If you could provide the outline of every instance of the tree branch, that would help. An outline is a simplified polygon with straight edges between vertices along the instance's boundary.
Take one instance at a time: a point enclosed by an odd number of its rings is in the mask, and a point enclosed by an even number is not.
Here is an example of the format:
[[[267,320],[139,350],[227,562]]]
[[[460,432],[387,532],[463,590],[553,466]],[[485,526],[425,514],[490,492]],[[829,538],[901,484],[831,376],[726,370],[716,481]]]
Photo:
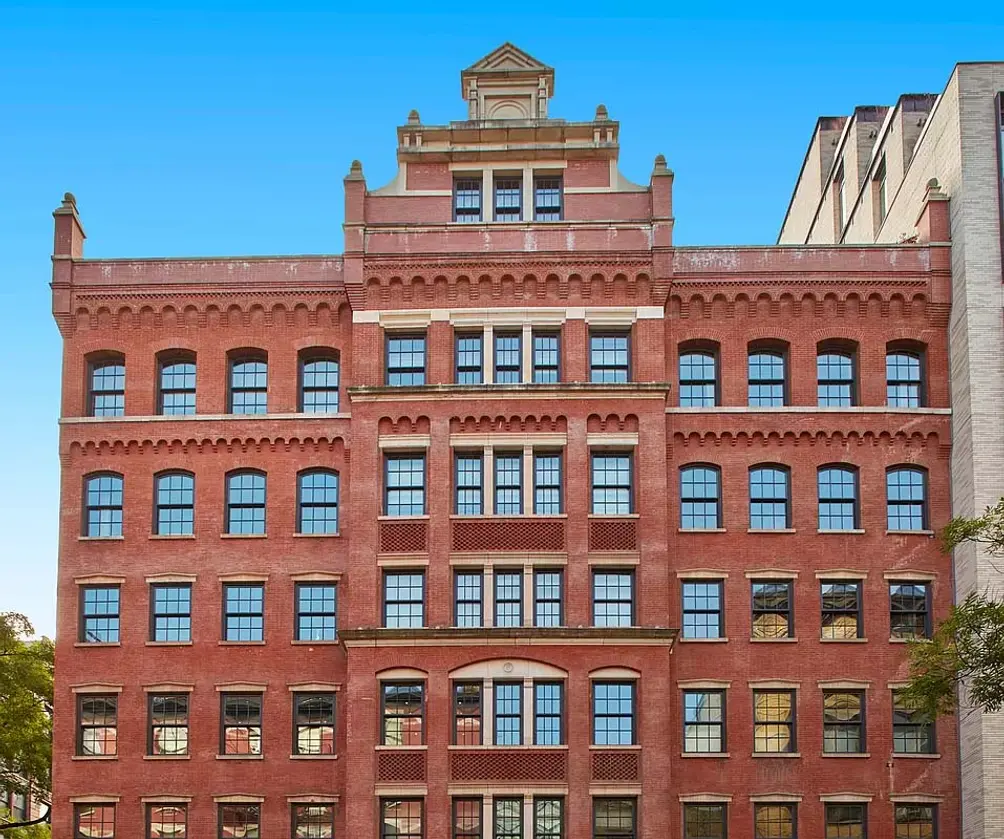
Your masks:
[[[46,810],[44,814],[38,818],[30,821],[0,823],[0,833],[9,830],[31,826],[49,821],[51,810],[51,805],[46,805]]]

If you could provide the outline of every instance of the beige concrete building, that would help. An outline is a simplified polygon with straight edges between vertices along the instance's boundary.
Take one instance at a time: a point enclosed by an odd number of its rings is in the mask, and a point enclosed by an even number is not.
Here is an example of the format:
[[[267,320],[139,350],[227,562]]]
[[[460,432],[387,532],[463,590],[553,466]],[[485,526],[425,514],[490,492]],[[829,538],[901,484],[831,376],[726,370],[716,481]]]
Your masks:
[[[831,244],[894,243],[912,239],[926,195],[940,191],[950,200],[953,281],[950,332],[951,391],[953,418],[952,489],[954,515],[974,515],[1004,496],[1004,301],[1002,294],[1002,222],[1004,195],[1004,62],[958,64],[941,94],[905,94],[891,107],[858,107],[851,116],[819,118],[779,238],[779,244]],[[964,698],[960,724],[963,837],[1004,838],[1004,714],[967,713]],[[954,558],[955,591],[959,600],[975,590],[989,589],[1004,595],[1004,575],[982,550],[969,546],[957,551]]]

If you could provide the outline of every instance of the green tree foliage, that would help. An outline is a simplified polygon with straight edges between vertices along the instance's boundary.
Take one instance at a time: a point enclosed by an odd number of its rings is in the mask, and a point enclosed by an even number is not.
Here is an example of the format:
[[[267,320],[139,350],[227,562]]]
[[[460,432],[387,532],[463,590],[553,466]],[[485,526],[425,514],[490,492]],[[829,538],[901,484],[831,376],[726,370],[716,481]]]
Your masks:
[[[33,627],[23,615],[12,613],[0,613],[0,788],[25,792],[29,778],[34,787],[49,790],[51,783],[51,713],[53,693],[53,644],[47,637],[35,641]],[[13,831],[3,831],[4,839],[16,836]],[[24,834],[29,839],[34,839],[37,832]]]
[[[12,819],[11,814],[0,806],[0,835],[5,839],[51,839],[51,827],[47,824],[39,824],[21,828],[3,829],[3,823]]]
[[[911,681],[907,691],[907,698],[931,717],[954,712],[960,687],[964,689],[970,704],[987,712],[995,712],[1004,707],[1004,604],[996,592],[971,593],[961,604],[954,606],[948,618],[938,626],[931,640],[911,643],[909,650]],[[991,556],[1004,556],[1004,498],[988,509],[983,516],[972,518],[954,518],[942,532],[942,547],[947,553],[963,543],[980,544]]]

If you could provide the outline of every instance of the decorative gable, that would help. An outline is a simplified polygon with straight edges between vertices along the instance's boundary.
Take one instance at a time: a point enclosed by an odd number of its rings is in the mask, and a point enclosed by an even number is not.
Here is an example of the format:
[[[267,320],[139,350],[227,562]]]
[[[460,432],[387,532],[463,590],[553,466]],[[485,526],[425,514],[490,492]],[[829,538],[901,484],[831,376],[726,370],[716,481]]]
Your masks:
[[[468,103],[468,120],[526,120],[547,118],[547,104],[554,91],[554,70],[507,41],[462,72],[462,93]]]

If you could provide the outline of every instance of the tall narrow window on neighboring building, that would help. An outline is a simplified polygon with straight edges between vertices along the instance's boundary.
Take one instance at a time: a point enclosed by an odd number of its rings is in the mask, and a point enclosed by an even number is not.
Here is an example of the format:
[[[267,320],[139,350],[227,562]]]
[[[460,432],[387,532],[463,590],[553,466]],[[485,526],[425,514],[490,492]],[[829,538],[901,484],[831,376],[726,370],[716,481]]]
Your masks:
[[[494,490],[494,511],[496,515],[519,515],[523,513],[522,469],[523,463],[522,452],[496,452],[494,460],[495,483]]]
[[[384,627],[389,628],[420,628],[424,626],[424,573],[388,572],[384,576]]]
[[[99,473],[85,477],[83,535],[92,538],[110,538],[121,537],[123,533],[123,477],[116,473]]]
[[[74,820],[74,839],[94,839],[98,836],[102,839],[115,839],[115,804],[73,804]]]
[[[294,839],[332,839],[335,835],[335,806],[331,804],[314,804],[292,804],[291,818],[293,835]]]
[[[718,399],[717,352],[710,349],[681,349],[679,360],[679,402],[681,407],[711,407],[716,405]]]
[[[829,803],[825,805],[825,836],[829,839],[865,839],[867,834],[866,805],[857,803]]]
[[[683,839],[725,839],[727,833],[726,804],[709,803],[705,804],[698,804],[688,803],[684,805],[683,820]]]
[[[536,332],[532,332],[532,382],[546,384],[560,381],[560,335],[556,332]]]
[[[748,357],[748,405],[755,407],[779,407],[787,404],[787,390],[786,353],[783,349],[775,347],[761,347],[751,346]]]
[[[396,799],[380,798],[381,820],[380,839],[425,839],[423,799]]]
[[[876,231],[880,228],[886,217],[888,209],[887,185],[887,171],[885,154],[883,154],[873,178],[873,191],[875,206],[875,225]]]
[[[857,581],[822,581],[821,586],[821,638],[828,640],[846,640],[864,637],[863,624],[861,617],[861,583]]]
[[[454,700],[453,708],[454,728],[453,745],[482,745],[482,682],[458,682],[453,684]]]
[[[750,489],[750,528],[754,530],[783,530],[791,527],[790,482],[790,473],[787,467],[775,465],[752,466],[749,473]]]
[[[846,187],[843,163],[842,159],[833,178],[834,208],[834,223],[835,229],[834,242],[841,243],[843,236],[843,231],[846,221],[847,204],[846,197]]]
[[[77,756],[117,756],[117,715],[118,695],[105,695],[78,694],[78,713]]]
[[[493,800],[493,827],[491,839],[523,839],[523,797],[500,797],[496,796]]]
[[[482,827],[483,803],[482,798],[454,798],[452,804],[452,831],[449,839],[483,839]]]
[[[889,583],[891,637],[901,639],[918,639],[930,637],[930,620],[929,609],[930,591],[928,583],[903,581]]]
[[[118,643],[120,626],[120,590],[118,586],[82,586],[80,592],[81,618],[79,640],[84,643]]]
[[[467,385],[481,384],[483,380],[483,335],[479,333],[457,333],[455,340],[456,368],[456,383]]]
[[[564,799],[559,797],[534,797],[533,808],[534,817],[532,839],[560,839],[565,835],[564,818]]]
[[[192,641],[191,624],[191,584],[174,583],[152,584],[150,590],[152,610],[151,619],[151,640],[155,642],[186,643]]]
[[[222,718],[220,754],[237,755],[262,755],[262,693],[221,693]]]
[[[149,695],[149,710],[150,724],[148,748],[148,755],[186,755],[189,751],[189,694],[169,694],[167,695]]]
[[[695,580],[682,582],[683,615],[683,637],[688,639],[697,638],[722,638],[724,632],[723,611],[723,583],[719,580]]]
[[[156,501],[155,520],[155,535],[166,536],[192,535],[194,531],[194,477],[193,473],[177,471],[158,474],[155,479],[155,497]]]
[[[754,753],[796,753],[795,724],[795,690],[753,690],[754,708]]]
[[[628,515],[632,513],[634,500],[632,458],[631,454],[612,452],[594,452],[591,456],[591,474],[592,494],[591,513],[598,515]]]
[[[124,415],[125,387],[125,358],[118,354],[103,354],[88,365],[88,415],[98,417],[115,417]]]
[[[818,526],[820,530],[847,531],[856,529],[859,524],[859,512],[857,495],[858,479],[856,468],[841,465],[821,466],[817,474],[818,498]]]
[[[340,370],[339,357],[336,351],[315,349],[300,354],[300,411],[306,413],[335,413],[339,412],[340,398],[339,390],[340,380]]]
[[[516,384],[521,382],[522,350],[522,338],[521,333],[498,332],[494,336],[494,382],[500,384]]]
[[[751,585],[752,607],[752,638],[757,639],[794,638],[793,613],[793,587],[790,580],[781,581],[753,581]]]
[[[230,837],[255,837],[260,836],[261,820],[261,807],[257,804],[220,804],[219,809],[219,839],[230,839]]]
[[[298,508],[297,525],[299,533],[313,535],[339,533],[339,473],[328,469],[311,469],[298,474]]]
[[[632,571],[593,571],[593,625],[599,627],[628,627],[634,624],[634,575]]]
[[[719,468],[711,465],[695,464],[681,467],[681,528],[685,530],[709,530],[721,528],[721,505],[720,472]]]
[[[722,753],[726,752],[725,727],[725,690],[688,690],[683,692],[684,716],[684,739],[683,752],[688,753]]]
[[[865,695],[863,691],[823,691],[823,754],[857,754],[865,752]]]
[[[228,473],[226,480],[226,533],[234,535],[264,535],[266,526],[266,474],[252,469]]]
[[[426,335],[422,334],[388,334],[386,341],[386,385],[399,387],[420,386],[425,384],[426,370]]]
[[[521,220],[522,216],[521,208],[522,204],[522,178],[517,175],[495,176],[494,183],[494,220],[498,222],[515,221]]]
[[[562,221],[562,180],[561,176],[537,175],[534,179],[534,221]]]
[[[912,345],[908,348],[893,344],[887,349],[886,362],[887,404],[892,407],[913,408],[925,406],[925,395],[923,385],[923,354],[921,349]]]
[[[482,218],[482,178],[463,177],[454,179],[454,194],[453,198],[454,210],[454,221],[463,222],[480,222]]]
[[[563,685],[559,682],[535,682],[533,686],[534,706],[534,745],[543,746],[554,746],[563,744],[562,708],[563,704]]]
[[[845,348],[846,342],[836,346],[830,343],[823,342],[819,346],[817,356],[817,404],[822,407],[849,407],[856,404],[856,386],[855,355],[853,351]]]
[[[498,627],[516,627],[522,625],[522,609],[523,575],[522,569],[496,569],[494,576],[494,625]]]
[[[335,753],[335,693],[293,693],[294,733],[293,754],[302,755],[330,755]]]
[[[797,804],[791,803],[771,803],[754,804],[754,839],[796,839],[797,833]]]
[[[264,352],[256,350],[241,350],[230,356],[229,401],[229,412],[235,414],[267,414],[267,356]]]
[[[501,746],[522,745],[522,706],[523,686],[522,682],[503,682],[495,681],[494,686],[494,745]]]
[[[162,415],[193,415],[196,411],[196,363],[194,354],[185,352],[168,352],[160,355],[158,359],[159,375],[158,413]]]
[[[534,452],[534,515],[558,515],[562,513],[562,458],[559,452]]]
[[[479,516],[483,514],[483,462],[482,455],[478,453],[458,452],[455,456],[455,514],[460,515]]]
[[[421,515],[425,514],[425,494],[426,490],[425,471],[425,454],[410,454],[404,455],[385,456],[384,515],[397,517]]]
[[[337,586],[333,583],[295,583],[296,616],[295,641],[334,641],[337,637]]]
[[[926,472],[919,468],[903,466],[887,469],[887,526],[890,531],[917,531],[927,529],[926,480]]]
[[[591,333],[590,338],[590,381],[596,383],[622,383],[630,381],[630,354],[628,333]]]
[[[937,804],[914,804],[896,804],[894,813],[895,829],[894,835],[895,839],[937,839]]]
[[[893,716],[893,752],[899,754],[933,754],[935,750],[934,725],[933,720],[919,708],[917,704],[906,697],[902,690],[892,690]]]
[[[161,804],[147,804],[147,839],[187,839],[187,803],[177,803]]]
[[[479,627],[483,625],[483,582],[484,576],[481,571],[458,571],[455,575],[455,611],[454,620],[457,627],[466,628]]]
[[[593,745],[634,745],[636,741],[635,720],[635,686],[633,682],[593,682]]]
[[[223,629],[225,641],[248,642],[260,642],[264,640],[264,588],[262,584],[238,583],[223,585],[224,603],[224,622]]]
[[[561,570],[548,570],[534,569],[534,626],[541,627],[557,627],[563,624],[562,593],[563,574]]]
[[[381,745],[406,746],[418,746],[424,744],[424,684],[420,682],[396,682],[382,684],[382,709],[383,723]]]
[[[593,839],[637,839],[637,801],[633,798],[621,798],[593,797]]]

